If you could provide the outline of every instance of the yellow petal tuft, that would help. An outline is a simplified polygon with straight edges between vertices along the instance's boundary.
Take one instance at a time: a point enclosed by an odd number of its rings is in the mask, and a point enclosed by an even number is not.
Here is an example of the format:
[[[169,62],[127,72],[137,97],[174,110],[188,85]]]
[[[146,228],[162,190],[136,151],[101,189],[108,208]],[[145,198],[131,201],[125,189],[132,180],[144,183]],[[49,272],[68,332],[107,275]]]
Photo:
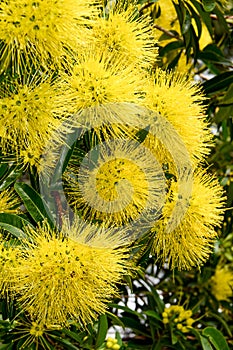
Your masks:
[[[56,117],[59,106],[59,102],[56,98],[57,94],[56,85],[51,75],[46,73],[42,74],[39,70],[35,72],[31,71],[15,80],[11,86],[7,83],[3,84],[2,93],[2,97],[0,103],[0,143],[3,153],[6,154],[15,152],[17,160],[27,164],[39,166],[40,159],[43,153],[44,148],[49,138],[57,138],[58,134],[53,133],[61,125],[61,121]]]
[[[154,244],[154,251],[163,262],[167,262],[172,269],[176,268],[180,269],[189,269],[194,266],[202,265],[208,258],[212,250],[217,235],[214,228],[220,225],[223,218],[224,208],[224,204],[223,191],[217,180],[213,177],[208,175],[203,171],[198,171],[194,176],[192,193],[188,208],[182,220],[173,232],[166,232],[166,225],[175,204],[174,198],[169,192],[170,201],[168,201],[163,210],[163,218],[157,222],[154,228],[156,234]]]
[[[205,99],[199,87],[185,76],[178,73],[171,72],[167,72],[157,69],[152,79],[148,83],[146,87],[146,96],[143,102],[148,108],[159,113],[170,122],[182,139],[193,161],[201,160],[204,156],[208,154],[210,149],[212,136],[209,130],[204,113],[203,103]],[[150,143],[152,148],[159,153],[163,153],[166,160],[167,156],[166,152],[163,148],[163,145],[157,144],[151,138]]]
[[[52,231],[46,223],[35,230],[29,228],[28,233],[34,241],[33,243],[24,242],[25,247],[25,257],[21,259],[20,263],[17,268],[18,282],[14,289],[19,293],[18,301],[21,303],[23,309],[28,313],[33,321],[44,326],[68,324],[68,320],[71,319],[78,321],[84,327],[90,322],[97,317],[98,314],[104,313],[107,307],[106,304],[111,298],[117,295],[116,284],[120,282],[123,274],[126,272],[127,258],[126,250],[123,248],[115,249],[110,246],[111,238],[108,246],[100,247],[95,247],[91,245],[91,239],[86,243],[80,243],[79,240],[78,232],[75,232],[77,238],[66,237],[59,235]],[[74,234],[72,226],[69,231],[71,236]],[[88,230],[91,237],[92,231]],[[118,239],[119,245],[122,240]]]
[[[10,64],[17,72],[25,65],[25,59],[34,63],[44,63],[48,60],[58,63],[60,58],[64,53],[63,45],[72,47],[77,46],[82,37],[81,33],[84,25],[88,23],[90,18],[97,15],[97,9],[96,2],[85,1],[81,0],[47,0],[46,2],[42,0],[33,1],[29,0],[17,0],[5,1],[1,1],[0,16],[0,36],[3,41],[1,52],[1,70],[5,70]]]
[[[138,16],[137,8],[134,6],[130,6],[126,9],[119,5],[112,8],[104,18],[100,18],[94,21],[91,32],[91,42],[98,47],[104,50],[107,49],[110,54],[117,54],[123,58],[124,60],[127,59],[127,65],[132,63],[136,66],[151,66],[155,64],[157,54],[156,41],[153,35],[153,29],[152,22],[149,16]]]
[[[83,161],[80,169],[74,166],[69,169],[66,175],[66,184],[65,189],[70,202],[80,214],[87,220],[96,220],[112,226],[122,226],[138,219],[153,209],[154,214],[159,211],[163,204],[165,187],[165,181],[162,170],[148,149],[142,147],[139,143],[129,139],[122,140],[118,139],[105,143],[90,152]]]
[[[233,272],[231,268],[230,269],[228,265],[222,266],[218,265],[216,269],[214,275],[211,279],[211,283],[212,291],[213,295],[220,301],[228,301],[231,296],[232,298],[233,294]]]
[[[0,193],[0,213],[16,213],[18,212],[18,208],[20,204],[20,202],[13,190],[10,190],[8,189],[1,192]]]

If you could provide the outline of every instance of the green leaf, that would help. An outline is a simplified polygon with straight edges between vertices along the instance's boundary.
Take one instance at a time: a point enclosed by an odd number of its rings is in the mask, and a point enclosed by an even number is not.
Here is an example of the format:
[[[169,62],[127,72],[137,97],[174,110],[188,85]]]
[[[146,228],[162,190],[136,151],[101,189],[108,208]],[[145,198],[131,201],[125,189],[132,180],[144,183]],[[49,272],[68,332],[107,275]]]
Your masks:
[[[75,350],[79,349],[75,346],[71,344],[73,343],[71,343],[67,340],[63,338],[50,334],[50,337],[56,340],[56,341],[64,346],[63,349]]]
[[[161,299],[156,289],[156,287],[155,289],[152,285],[151,287],[151,291],[154,299],[158,307],[159,312],[162,313],[164,310],[164,303]]]
[[[229,350],[228,344],[227,344],[226,340],[223,335],[218,329],[211,327],[206,327],[202,332],[203,336],[207,337],[210,343],[214,346],[216,350]]]
[[[218,111],[215,115],[214,117],[214,121],[217,123],[223,122],[223,121],[228,119],[231,115],[232,117],[233,111],[233,105],[228,105],[230,106],[221,106]]]
[[[143,143],[143,142],[147,136],[149,132],[149,126],[143,129],[140,129],[136,134],[135,136],[137,140],[141,143]]]
[[[103,315],[100,315],[98,324],[98,328],[96,340],[96,349],[98,349],[103,343],[105,341],[108,329],[108,322],[107,317],[104,313]]]
[[[178,340],[178,338],[174,333],[173,329],[171,329],[171,339],[172,345],[173,345],[177,344]]]
[[[193,53],[194,63],[196,63],[197,57],[198,59],[199,49],[199,43],[198,38],[194,29],[193,25],[191,25],[190,28],[191,42],[191,46],[193,49]]]
[[[0,344],[0,350],[12,350],[14,346],[13,342],[12,344]]]
[[[5,167],[4,169],[3,167],[4,172],[1,172],[2,168],[3,165],[4,168],[4,164],[2,165],[1,164],[0,172],[2,175],[2,177],[0,187],[0,191],[2,191],[4,190],[17,180],[21,175],[22,174],[22,170],[20,166],[13,165],[6,171]]]
[[[22,238],[26,238],[27,237],[25,233],[24,233],[22,229],[27,226],[32,226],[30,222],[23,218],[15,214],[0,213],[0,225],[1,227],[9,232],[16,237],[20,239]]]
[[[65,170],[67,166],[72,155],[77,137],[76,132],[73,133],[68,135],[67,134],[66,140],[64,145],[61,149],[60,152],[59,157],[53,177],[53,181],[56,182],[54,181],[60,180],[61,176]]]
[[[176,66],[177,65],[182,53],[182,50],[180,50],[180,51],[169,64],[168,66],[168,70],[174,69]]]
[[[213,37],[213,33],[212,22],[210,16],[210,14],[204,11],[201,5],[198,1],[194,0],[192,0],[192,3],[196,8],[198,12],[199,13],[202,20],[206,26],[211,36],[212,37]]]
[[[171,51],[172,51],[184,48],[184,44],[183,41],[179,40],[175,41],[174,41],[167,44],[167,45],[160,49],[160,55],[163,56],[167,54]]]
[[[148,310],[143,313],[150,317],[157,319],[157,320],[162,321],[161,317],[156,312],[152,310]]]
[[[213,13],[217,15],[218,23],[221,27],[222,30],[224,34],[229,33],[229,27],[226,21],[225,17],[218,7],[219,6],[216,6],[213,11]]]
[[[201,331],[199,331],[194,328],[190,328],[190,331],[201,343],[203,350],[213,350],[213,349],[208,339],[202,336],[200,332]]]
[[[68,329],[64,328],[63,330],[62,328],[62,333],[66,334],[69,338],[71,338],[79,343],[82,343],[83,339],[83,337],[81,337],[75,332],[71,331]]]
[[[182,34],[184,34],[188,32],[190,28],[191,22],[191,17],[189,12],[187,11],[186,10],[185,14],[181,29]]]
[[[225,72],[203,83],[203,85],[202,85],[204,89],[207,94],[212,93],[218,91],[222,89],[225,89],[229,87],[229,85],[233,83],[233,71],[229,71],[231,72]]]
[[[3,177],[8,168],[8,165],[5,163],[1,164],[0,165],[0,169],[1,179]]]
[[[203,350],[213,350],[213,348],[210,343],[209,340],[201,335],[199,335]]]
[[[129,307],[113,303],[111,303],[108,305],[112,308],[114,308],[119,309],[131,314],[140,317],[138,318],[143,318],[143,317],[142,313],[140,313],[129,308]]]
[[[217,104],[223,106],[226,105],[233,105],[233,84],[231,84],[226,93],[220,100],[219,98],[219,104]]]
[[[232,337],[232,333],[230,329],[230,328],[227,323],[222,317],[217,314],[210,312],[208,314],[216,319],[223,325],[227,332],[230,337]]]
[[[125,327],[124,324],[118,316],[113,313],[112,313],[108,311],[106,313],[111,320],[114,325],[118,325],[122,327],[123,328]]]
[[[202,52],[199,53],[198,58],[205,62],[209,65],[211,62],[221,64],[225,66],[231,66],[232,64],[232,62],[224,57],[222,53],[218,48],[213,45],[207,45]]]
[[[200,17],[195,10],[191,4],[188,3],[186,4],[189,9],[189,10],[191,13],[191,14],[195,21],[198,33],[198,40],[201,36],[202,30],[202,23]]]
[[[117,331],[115,335],[115,339],[116,338],[119,345],[122,346],[123,344],[120,333]]]
[[[124,316],[123,315],[122,320],[124,323],[125,327],[130,328],[137,334],[142,335],[146,337],[150,337],[151,336],[148,329],[137,320],[139,319],[135,319],[131,317]]]
[[[51,220],[52,216],[49,209],[45,203],[43,201],[41,197],[33,188],[28,185],[24,183],[15,183],[14,187],[16,191],[23,201],[24,204],[30,215],[36,223],[40,222],[46,219],[47,219],[50,224],[53,225]]]
[[[206,12],[210,12],[214,9],[216,5],[214,0],[202,0],[203,4],[203,7]]]

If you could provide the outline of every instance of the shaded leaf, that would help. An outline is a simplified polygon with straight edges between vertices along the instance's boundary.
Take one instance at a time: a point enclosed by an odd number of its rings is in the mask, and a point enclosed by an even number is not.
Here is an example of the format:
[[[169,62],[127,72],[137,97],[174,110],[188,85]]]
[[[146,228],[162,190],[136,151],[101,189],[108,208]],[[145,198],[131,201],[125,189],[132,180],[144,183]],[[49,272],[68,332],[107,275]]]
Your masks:
[[[204,82],[202,85],[206,93],[212,93],[229,87],[229,85],[233,83],[233,72],[231,71],[229,72],[225,72]]]
[[[203,350],[213,350],[213,348],[210,343],[209,340],[201,335],[200,334],[200,339],[202,346]]]
[[[96,348],[100,347],[103,343],[105,340],[107,334],[108,328],[108,324],[107,317],[104,313],[103,315],[100,315],[98,324],[98,328],[96,340]]]
[[[202,332],[203,335],[207,337],[209,341],[216,349],[217,350],[229,350],[228,344],[227,344],[226,340],[221,332],[217,329],[213,327],[206,327]]]
[[[15,214],[1,213],[0,214],[0,226],[4,229],[11,233],[11,234],[17,238],[22,239],[20,238],[25,238],[27,237],[23,230],[24,227],[28,226],[32,226],[30,222],[23,218]]]
[[[12,184],[21,176],[22,172],[22,168],[19,166],[13,165],[11,166],[7,169],[5,169],[4,165],[5,164],[1,165],[0,172],[2,178],[1,181],[0,187],[0,191],[2,191],[6,189]],[[3,173],[2,171],[3,169]]]
[[[24,204],[30,215],[36,223],[40,222],[46,219],[47,219],[50,224],[52,225],[51,218],[52,218],[52,214],[51,214],[49,209],[45,203],[43,201],[41,197],[33,188],[28,185],[24,183],[15,183],[14,187],[16,191],[21,198]]]
[[[161,317],[156,312],[152,310],[146,310],[148,311],[144,311],[144,315],[145,314],[150,317],[154,318],[160,321],[162,321]]]
[[[210,12],[214,9],[216,5],[214,0],[202,0],[204,10],[208,12]]]

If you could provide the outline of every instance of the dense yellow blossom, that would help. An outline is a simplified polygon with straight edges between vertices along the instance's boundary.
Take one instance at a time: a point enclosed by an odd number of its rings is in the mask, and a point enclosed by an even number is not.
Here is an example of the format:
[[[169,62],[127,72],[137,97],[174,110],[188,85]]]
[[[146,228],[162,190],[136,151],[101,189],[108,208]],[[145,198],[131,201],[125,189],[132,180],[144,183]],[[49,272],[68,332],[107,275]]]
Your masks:
[[[0,193],[0,213],[17,213],[19,204],[20,203],[13,190],[10,190],[8,189],[1,192]]]
[[[108,14],[106,17],[100,18],[94,21],[92,29],[91,42],[101,49],[106,49],[112,54],[117,54],[123,58],[127,64],[132,63],[137,66],[143,66],[154,65],[156,60],[157,54],[156,41],[153,35],[153,28],[151,19],[146,16],[138,16],[137,10],[135,6],[130,6],[126,9],[116,5]]]
[[[114,226],[126,224],[131,221],[137,220],[144,213],[153,208],[154,213],[160,209],[163,203],[163,198],[165,181],[163,176],[163,172],[153,156],[146,148],[139,146],[140,144],[129,139],[121,140],[117,139],[103,145],[97,150],[92,151],[93,157],[90,153],[79,169],[73,166],[67,171],[66,178],[67,187],[64,189],[68,195],[69,202],[84,216],[85,220],[99,220]]]
[[[19,263],[20,253],[20,249],[16,247],[15,243],[11,241],[5,241],[1,234],[0,236],[0,294],[1,296],[5,296],[5,294],[9,294],[12,290],[17,279],[15,272],[15,267],[16,269]]]
[[[118,55],[108,53],[107,50],[100,49],[92,46],[81,52],[75,57],[76,63],[67,66],[68,74],[61,77],[65,80],[64,89],[65,97],[71,101],[71,112],[76,113],[81,109],[92,107],[96,107],[110,103],[125,102],[137,102],[138,100],[137,94],[141,92],[145,79],[140,71],[135,68],[131,63],[126,66],[127,60]]]
[[[59,104],[56,99],[57,93],[54,83],[49,75],[43,75],[38,71],[33,74],[32,72],[18,80],[14,81],[12,85],[5,83],[2,89],[2,97],[0,101],[0,144],[5,154],[15,152],[17,157],[20,157],[23,163],[33,165],[38,165],[46,143],[52,135],[56,137],[53,133],[61,123],[56,117],[54,110],[59,108]]]
[[[140,98],[145,82],[145,77],[140,70],[135,68],[134,64],[127,64],[126,60],[121,57],[96,47],[89,47],[84,51],[80,51],[75,58],[75,63],[66,65],[68,74],[61,74],[62,83],[60,85],[60,105],[65,99],[67,108],[63,110],[63,113],[75,115],[73,118],[75,125],[75,117],[78,125],[86,126],[90,129],[93,128],[97,130],[105,125],[105,129],[108,129],[110,134],[119,134],[120,126],[126,134],[130,134],[129,125],[136,125],[141,118],[136,115],[139,113],[137,104]]]
[[[18,72],[19,67],[24,66],[25,58],[34,62],[38,61],[42,63],[51,57],[52,61],[58,62],[63,53],[63,46],[77,46],[78,41],[82,40],[82,31],[83,25],[87,23],[89,18],[93,16],[97,11],[96,2],[80,0],[49,0],[45,1],[41,0],[34,1],[28,0],[15,0],[5,1],[1,1],[0,16],[0,39],[4,41],[1,51],[1,69],[5,70],[10,63]]]
[[[25,318],[17,318],[12,324],[15,337],[14,340],[16,342],[20,340],[22,350],[23,349],[30,349],[33,343],[36,347],[36,349],[40,348],[41,345],[43,349],[48,349],[47,343],[45,338],[46,338],[50,331],[57,330],[61,328],[62,327],[51,326],[48,328],[45,326],[36,322],[31,322],[29,319]]]
[[[213,294],[219,301],[223,300],[228,301],[231,296],[232,298],[233,294],[233,270],[226,265],[227,266],[217,266],[214,276],[211,279],[211,285],[212,289],[211,290]]]
[[[101,313],[104,313],[106,309],[106,304],[112,297],[117,296],[116,283],[119,283],[123,274],[126,270],[126,260],[127,256],[125,248],[114,249],[113,236],[106,240],[105,245],[101,245],[102,239],[91,238],[96,235],[101,236],[98,232],[98,228],[90,226],[85,238],[86,243],[83,243],[83,227],[78,225],[69,228],[71,237],[58,235],[50,229],[46,223],[35,230],[31,229],[27,231],[35,243],[23,242],[25,250],[25,255],[17,269],[18,282],[14,289],[19,295],[18,300],[25,311],[29,314],[32,321],[45,326],[50,327],[50,325],[63,325],[68,323],[68,319],[72,319],[79,322],[84,327]],[[115,237],[115,244],[121,245],[122,241],[119,237]],[[79,232],[82,237],[79,242]]]
[[[163,218],[156,223],[154,230],[156,233],[154,243],[154,251],[163,262],[167,262],[172,269],[176,268],[180,269],[189,269],[194,266],[198,266],[204,263],[211,253],[217,235],[214,228],[220,225],[223,218],[224,209],[223,190],[216,179],[202,171],[198,171],[194,176],[192,192],[187,208],[181,221],[173,231],[166,230],[169,219],[171,217],[177,198],[177,187],[172,194],[173,185],[168,196],[168,200],[163,209]]]
[[[198,85],[196,85],[184,75],[172,72],[167,72],[157,69],[153,77],[146,87],[146,96],[143,102],[148,108],[160,114],[170,122],[182,140],[193,162],[199,160],[209,152],[212,136],[209,130],[204,113],[203,103],[205,99]],[[156,138],[149,134],[145,142],[162,159],[166,160],[167,156],[170,163],[172,163],[172,159],[170,158],[168,153],[164,146],[156,141]]]

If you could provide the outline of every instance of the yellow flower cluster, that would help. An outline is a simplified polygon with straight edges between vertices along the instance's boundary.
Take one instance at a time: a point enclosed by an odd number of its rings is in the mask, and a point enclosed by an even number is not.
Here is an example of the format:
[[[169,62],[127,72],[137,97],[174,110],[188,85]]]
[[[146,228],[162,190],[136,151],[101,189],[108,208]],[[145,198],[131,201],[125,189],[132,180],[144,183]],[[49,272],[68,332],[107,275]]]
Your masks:
[[[2,240],[0,250],[0,263],[1,267],[0,282],[0,292],[3,297],[6,293],[15,295],[22,308],[38,326],[40,331],[41,327],[50,327],[67,324],[70,318],[79,322],[84,327],[106,309],[106,304],[112,297],[117,296],[116,284],[121,282],[122,276],[130,265],[127,261],[128,255],[125,248],[119,248],[123,241],[118,237],[112,238],[102,237],[99,229],[92,226],[87,231],[91,237],[85,245],[88,235],[84,236],[84,231],[81,223],[77,223],[70,228],[69,236],[64,235],[68,228],[64,227],[64,232],[58,235],[45,223],[36,230],[28,227],[27,233],[30,237],[29,241],[22,240],[20,247],[11,246]],[[35,333],[37,328],[33,328]],[[97,235],[99,239],[94,236]]]
[[[56,325],[52,326],[48,329],[45,325],[32,321],[31,321],[27,318],[18,318],[12,322],[12,328],[14,329],[14,333],[17,340],[21,339],[20,340],[22,349],[30,349],[34,345],[37,347],[44,343],[44,339],[50,331],[55,330],[61,329],[61,327]],[[45,345],[44,348],[46,348]]]
[[[71,202],[77,210],[83,208],[83,215],[85,219],[100,220],[112,226],[115,224],[120,226],[132,220],[136,220],[146,206],[151,207],[159,205],[161,197],[158,193],[163,186],[163,179],[154,163],[154,159],[149,152],[139,148],[137,143],[135,144],[127,140],[127,142],[118,141],[115,146],[110,143],[111,150],[111,154],[108,153],[108,148],[103,148],[100,152],[100,156],[97,162],[93,161],[91,172],[89,167],[82,172],[73,167],[71,175],[67,175],[67,192]],[[76,180],[79,175],[79,181]]]
[[[0,235],[0,290],[0,295],[2,296],[11,292],[14,287],[16,282],[17,282],[17,278],[14,273],[13,275],[12,272],[13,270],[19,266],[19,264],[21,252],[19,248],[11,243],[10,241],[6,241],[2,235]]]
[[[42,0],[33,1],[29,0],[16,0],[6,1],[1,1],[0,18],[0,37],[3,42],[0,52],[2,58],[1,63],[1,73],[11,65],[16,72],[19,72],[25,63],[25,58],[33,63],[41,64],[42,62],[46,67],[49,62],[45,62],[49,59],[54,63],[59,63],[59,59],[64,55],[64,45],[71,47],[77,47],[80,42],[81,28],[88,23],[88,18],[96,16],[98,12],[95,5],[96,1],[70,0],[48,0],[45,2]]]
[[[117,339],[116,339],[109,337],[106,340],[106,348],[104,349],[108,350],[106,349],[118,350],[120,349],[120,345],[118,343]]]
[[[210,247],[214,242],[217,235],[215,227],[221,225],[223,210],[223,191],[216,178],[206,174],[202,170],[194,174],[191,197],[188,208],[180,222],[175,229],[169,233],[166,230],[166,225],[174,208],[176,201],[170,200],[167,205],[163,208],[163,218],[157,222],[153,230],[157,233],[154,242],[154,250],[163,260],[168,262],[172,268],[184,269],[188,269],[194,266],[200,265],[209,257]],[[167,195],[171,198],[178,196],[176,187],[171,186],[172,194]]]
[[[68,203],[74,210],[74,224],[66,223],[62,215],[61,232],[51,228],[46,223],[34,228],[23,228],[29,239],[19,240],[19,246],[11,246],[9,242],[0,241],[0,293],[4,298],[8,293],[16,297],[21,309],[28,315],[33,323],[30,331],[32,336],[40,337],[42,331],[57,325],[67,325],[70,320],[78,320],[83,328],[105,310],[107,302],[117,295],[116,286],[131,266],[128,260],[129,254],[125,246],[126,240],[133,241],[142,233],[141,223],[155,234],[153,252],[173,269],[186,269],[203,264],[211,253],[216,235],[214,227],[220,225],[223,212],[222,190],[216,179],[201,169],[212,143],[212,137],[208,127],[203,106],[205,98],[201,89],[183,74],[163,71],[157,67],[157,52],[153,24],[148,16],[139,16],[134,2],[127,6],[120,2],[102,10],[98,1],[70,0],[2,0],[0,8],[1,72],[2,80],[0,110],[0,147],[4,156],[11,156],[17,163],[32,167],[40,175],[46,169],[52,169],[60,152],[60,146],[66,145],[66,136],[72,134],[75,128],[82,128],[81,136],[74,146],[74,152],[63,176],[65,193]],[[177,327],[184,333],[193,322],[189,312],[177,307],[176,311],[172,307],[164,313],[164,323],[177,320]],[[10,191],[0,193],[0,213],[14,213],[16,204]],[[107,339],[106,348],[118,350],[119,346],[116,341]],[[172,221],[173,227],[171,233],[166,229]],[[127,225],[131,227],[131,232],[127,232]],[[192,181],[187,181],[193,174]]]
[[[223,266],[219,265],[216,269],[214,274],[211,279],[212,294],[216,297],[216,299],[220,301],[228,301],[233,295],[233,270],[227,265]]]
[[[16,194],[11,190],[7,189],[1,192],[0,193],[0,213],[17,213],[19,204],[20,204],[19,200],[16,196]]]
[[[175,328],[183,333],[185,333],[189,332],[189,329],[195,321],[191,316],[192,316],[192,311],[190,310],[185,310],[183,306],[175,305],[173,305],[165,309],[163,313],[162,312],[163,322],[165,325],[170,323],[170,326],[175,327]]]

